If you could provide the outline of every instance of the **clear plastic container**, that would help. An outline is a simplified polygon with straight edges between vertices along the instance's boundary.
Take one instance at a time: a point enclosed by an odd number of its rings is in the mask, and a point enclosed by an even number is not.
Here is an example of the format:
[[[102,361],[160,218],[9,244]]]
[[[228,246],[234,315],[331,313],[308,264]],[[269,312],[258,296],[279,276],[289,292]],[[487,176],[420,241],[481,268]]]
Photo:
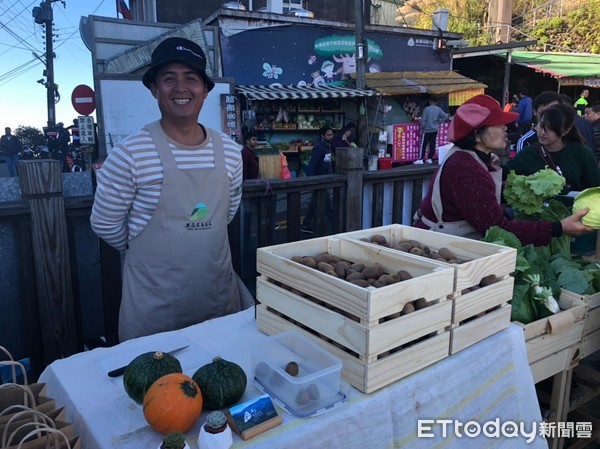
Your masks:
[[[330,400],[335,401],[339,395],[342,364],[341,360],[297,332],[289,331],[270,336],[268,340],[253,350],[252,357],[252,367],[255,378],[268,392],[291,409],[308,410],[326,403]],[[285,366],[294,361],[299,371],[295,376],[288,374]]]

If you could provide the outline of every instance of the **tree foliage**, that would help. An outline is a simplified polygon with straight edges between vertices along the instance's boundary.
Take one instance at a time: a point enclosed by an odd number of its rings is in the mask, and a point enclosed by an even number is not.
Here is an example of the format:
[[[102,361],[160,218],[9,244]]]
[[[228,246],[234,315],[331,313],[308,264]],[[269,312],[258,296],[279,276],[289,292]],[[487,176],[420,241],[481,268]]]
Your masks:
[[[37,147],[46,145],[43,132],[37,128],[30,126],[19,126],[14,132],[15,136],[19,138],[23,145],[28,145],[31,147]]]
[[[575,1],[552,4],[547,0],[514,0],[512,26],[522,31],[513,35],[520,40],[536,39],[541,43],[536,50],[559,50],[569,49],[575,51],[600,54],[600,27],[598,19],[600,15],[600,0]],[[489,2],[482,2],[478,0],[412,0],[413,9],[422,12],[411,26],[427,29],[431,28],[431,15],[437,8],[446,8],[450,12],[448,31],[460,33],[472,45],[484,45],[494,43],[493,34],[487,32]],[[563,13],[571,8],[567,14]],[[561,9],[563,14],[559,16]]]

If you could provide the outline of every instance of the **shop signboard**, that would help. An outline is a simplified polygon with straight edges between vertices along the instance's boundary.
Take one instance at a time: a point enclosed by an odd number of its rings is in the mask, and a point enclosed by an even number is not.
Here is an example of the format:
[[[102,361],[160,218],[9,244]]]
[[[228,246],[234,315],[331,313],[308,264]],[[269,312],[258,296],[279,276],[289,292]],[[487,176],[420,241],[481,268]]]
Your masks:
[[[223,132],[231,137],[235,140],[237,140],[240,129],[240,107],[239,100],[235,95],[227,94],[221,94],[221,106],[222,128]]]
[[[405,161],[407,162],[416,160],[420,158],[420,125],[415,123],[410,124],[399,124],[393,125],[393,136],[392,159],[395,161]]]
[[[233,77],[238,85],[262,85],[279,84],[285,86],[320,85],[344,83],[351,79],[356,70],[355,48],[356,49],[355,33],[332,28],[316,26],[291,25],[285,26],[252,28],[248,30],[230,35],[222,34],[220,38],[223,69],[223,76]],[[365,32],[365,39],[367,43],[367,68],[368,73],[403,71],[422,71],[451,70],[451,58],[439,58],[433,48],[433,37],[414,35],[398,35],[397,33]],[[252,42],[252,51],[248,51],[248,42]]]
[[[412,123],[410,124],[401,124],[393,125],[393,136],[392,159],[397,162],[411,162],[419,159],[422,139],[419,123]],[[438,152],[437,148],[447,143],[449,122],[446,122],[439,125],[438,129],[438,133],[436,141],[436,151],[433,159],[438,159]]]

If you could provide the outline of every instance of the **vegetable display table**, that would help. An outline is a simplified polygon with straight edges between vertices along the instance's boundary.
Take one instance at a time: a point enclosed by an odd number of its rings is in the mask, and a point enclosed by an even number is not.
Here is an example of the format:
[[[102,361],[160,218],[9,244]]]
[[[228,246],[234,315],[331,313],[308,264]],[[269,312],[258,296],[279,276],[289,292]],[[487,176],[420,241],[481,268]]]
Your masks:
[[[498,448],[546,448],[548,443],[536,432],[530,437],[536,439],[530,444],[525,443],[524,437],[490,439],[480,433],[475,437],[457,436],[452,424],[443,438],[441,424],[429,424],[432,430],[422,429],[432,437],[418,437],[418,419],[474,421],[481,425],[497,419],[500,424],[508,421],[523,422],[529,432],[533,423],[539,426],[541,418],[532,377],[528,364],[522,329],[512,325],[507,328],[445,359],[371,394],[364,394],[349,386],[345,403],[340,407],[311,418],[298,418],[277,407],[284,423],[246,442],[235,435],[233,448],[303,449],[342,448],[381,448],[400,447],[409,449],[438,447],[463,449],[491,447]],[[128,397],[124,390],[121,378],[108,378],[107,373],[144,352],[155,350],[167,351],[186,345],[191,346],[177,354],[185,374],[191,375],[200,366],[209,362],[217,355],[240,365],[251,379],[251,350],[269,337],[257,331],[253,308],[239,313],[176,331],[135,339],[110,348],[99,348],[56,361],[46,368],[38,381],[47,383],[48,394],[56,399],[57,405],[66,407],[67,417],[82,440],[82,449],[135,449],[157,447],[161,436],[151,430],[145,421],[140,406]],[[207,416],[207,411],[186,435],[191,447],[196,449],[198,433]],[[261,394],[251,380],[242,402]]]

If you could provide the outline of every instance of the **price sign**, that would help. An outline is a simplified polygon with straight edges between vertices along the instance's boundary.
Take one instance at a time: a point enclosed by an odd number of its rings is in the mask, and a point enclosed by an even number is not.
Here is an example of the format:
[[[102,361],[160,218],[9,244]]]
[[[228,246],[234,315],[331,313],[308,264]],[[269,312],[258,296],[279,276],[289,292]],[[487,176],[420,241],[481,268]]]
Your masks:
[[[236,140],[241,127],[240,122],[240,105],[239,100],[235,95],[227,94],[221,94],[222,127],[224,133],[230,136]]]

